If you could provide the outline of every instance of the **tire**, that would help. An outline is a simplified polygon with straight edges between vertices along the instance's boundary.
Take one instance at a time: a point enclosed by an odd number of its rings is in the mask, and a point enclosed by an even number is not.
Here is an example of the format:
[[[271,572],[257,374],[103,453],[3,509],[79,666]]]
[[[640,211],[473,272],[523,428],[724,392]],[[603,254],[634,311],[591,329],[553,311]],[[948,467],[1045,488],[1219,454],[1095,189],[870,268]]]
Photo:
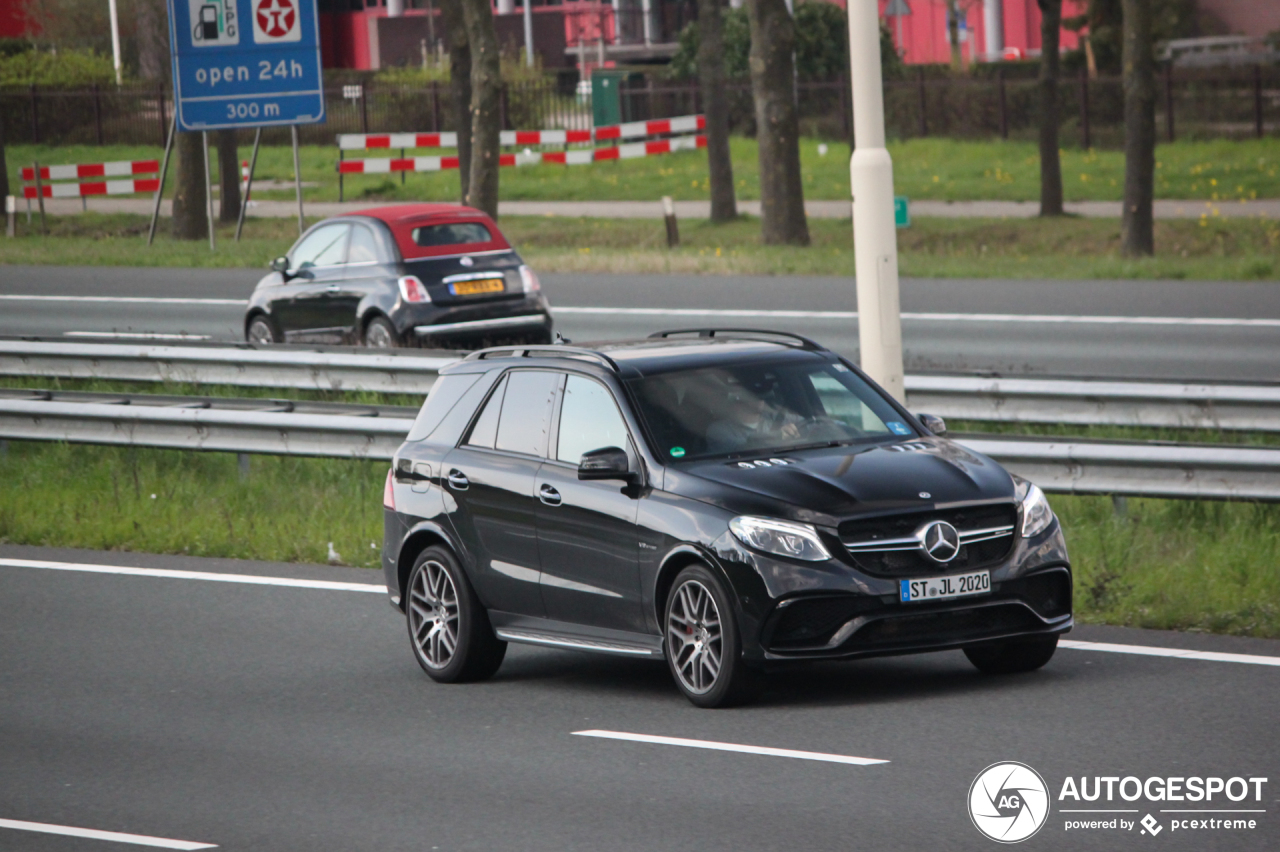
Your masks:
[[[385,318],[378,316],[370,320],[365,327],[363,337],[363,342],[366,347],[373,348],[397,348],[401,345],[399,336],[391,322]]]
[[[282,342],[282,338],[275,325],[266,315],[258,314],[250,322],[246,330],[246,341],[251,344],[258,345],[268,345]]]
[[[411,572],[406,595],[406,612],[409,635],[415,658],[426,673],[436,682],[453,683],[488,679],[499,669],[508,644],[496,638],[487,615],[453,555],[443,547],[432,546],[419,555]]]
[[[992,644],[978,645],[964,648],[965,655],[978,670],[986,674],[997,675],[1023,673],[1039,669],[1048,663],[1055,653],[1059,636],[1051,636],[1009,640]]]
[[[664,611],[664,643],[668,665],[678,688],[694,705],[706,708],[727,707],[747,701],[754,690],[756,675],[742,661],[740,636],[731,600],[719,579],[705,565],[693,564],[681,571],[673,583]]]

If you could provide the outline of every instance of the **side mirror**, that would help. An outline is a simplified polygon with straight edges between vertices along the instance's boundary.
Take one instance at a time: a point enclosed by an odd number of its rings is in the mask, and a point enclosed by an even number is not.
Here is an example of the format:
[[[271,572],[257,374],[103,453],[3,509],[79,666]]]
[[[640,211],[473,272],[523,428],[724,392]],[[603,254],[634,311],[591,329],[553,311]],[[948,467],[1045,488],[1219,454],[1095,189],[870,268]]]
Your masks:
[[[271,270],[282,274],[287,277],[290,269],[290,262],[288,256],[280,256],[271,261],[269,265]]]
[[[938,416],[925,413],[916,415],[922,425],[936,436],[944,436],[947,432],[947,427],[944,419]]]
[[[613,446],[596,449],[583,454],[578,469],[578,479],[583,480],[621,480],[632,482],[638,477],[630,468],[629,458],[625,450]]]

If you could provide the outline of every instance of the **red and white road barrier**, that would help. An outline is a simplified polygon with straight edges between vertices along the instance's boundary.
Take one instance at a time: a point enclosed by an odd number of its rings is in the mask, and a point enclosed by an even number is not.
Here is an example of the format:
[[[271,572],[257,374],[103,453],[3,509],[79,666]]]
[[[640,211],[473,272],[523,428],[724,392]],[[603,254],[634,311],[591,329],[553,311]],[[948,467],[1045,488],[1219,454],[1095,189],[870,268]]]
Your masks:
[[[72,164],[40,167],[40,178],[42,182],[39,194],[35,185],[22,186],[24,199],[79,197],[131,194],[157,191],[159,184],[159,178],[129,179],[98,181],[83,181],[84,178],[105,177],[119,177],[143,174],[158,174],[159,162],[155,160],[123,161],[89,164]],[[25,167],[20,171],[23,182],[32,183],[36,180],[35,168]],[[83,182],[56,184],[42,183],[49,180],[78,180]]]
[[[113,177],[155,173],[159,173],[159,162],[155,160],[124,161],[90,164],[74,164],[54,166],[40,166],[40,180],[58,180],[97,177]],[[32,182],[36,179],[33,167],[24,167],[21,171],[22,181]]]
[[[705,117],[700,114],[667,119],[633,122],[585,130],[526,130],[500,131],[500,145],[507,147],[518,146],[575,144],[613,140],[636,139],[659,135],[697,132],[705,129]],[[338,146],[341,151],[378,149],[457,148],[457,133],[437,133],[344,134],[338,135]]]
[[[44,198],[81,197],[104,195],[115,195],[154,192],[159,188],[159,178],[134,180],[122,180],[60,184],[45,184],[40,187]],[[36,186],[23,186],[23,197],[29,199],[38,198]]]
[[[665,154],[683,150],[694,150],[706,147],[706,137],[699,135],[626,144],[602,148],[562,151],[504,154],[500,156],[500,166],[520,166],[540,164],[582,165],[600,161],[637,158]],[[338,174],[382,174],[400,172],[431,172],[459,168],[459,158],[455,156],[423,156],[402,158],[375,158],[339,161]]]

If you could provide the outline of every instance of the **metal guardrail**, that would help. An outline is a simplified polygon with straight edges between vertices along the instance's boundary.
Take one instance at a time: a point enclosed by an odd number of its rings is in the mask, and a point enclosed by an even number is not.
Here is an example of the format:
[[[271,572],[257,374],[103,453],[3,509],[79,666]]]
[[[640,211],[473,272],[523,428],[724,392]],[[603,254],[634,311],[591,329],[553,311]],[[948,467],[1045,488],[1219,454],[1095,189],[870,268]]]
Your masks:
[[[259,349],[246,345],[159,345],[0,339],[0,375],[132,381],[161,381],[240,386],[426,394],[439,369],[457,359],[451,354],[390,353],[292,347]],[[1214,385],[1202,383],[990,378],[968,376],[908,375],[905,382],[910,408],[964,420],[1280,432],[1280,385]]]
[[[369,407],[326,404],[327,413],[271,410],[277,401],[258,399],[259,409],[193,407],[173,403],[156,405],[134,396],[126,403],[0,397],[0,438],[235,452],[389,460],[414,422],[410,417],[370,416]],[[1050,492],[1188,498],[1280,500],[1280,449],[1173,444],[956,436],[960,444],[991,457]]]
[[[0,375],[58,378],[172,382],[318,390],[358,390],[391,393],[428,393],[440,368],[456,360],[455,356],[436,356],[407,352],[368,352],[334,351],[294,347],[256,348],[246,345],[160,345],[113,343],[109,344],[9,339],[0,341]]]
[[[1280,432],[1280,386],[1191,384],[1127,381],[987,378],[963,376],[911,375],[904,377],[909,405],[913,410],[928,411],[953,419],[1006,422],[1187,428]]]

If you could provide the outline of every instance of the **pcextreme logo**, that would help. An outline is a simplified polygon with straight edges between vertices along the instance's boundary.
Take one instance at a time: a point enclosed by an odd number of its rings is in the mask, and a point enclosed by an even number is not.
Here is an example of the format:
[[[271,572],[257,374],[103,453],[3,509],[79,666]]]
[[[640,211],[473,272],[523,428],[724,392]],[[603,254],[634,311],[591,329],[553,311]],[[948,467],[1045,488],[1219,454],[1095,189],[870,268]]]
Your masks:
[[[1169,828],[1168,836],[1189,831],[1223,833],[1256,831],[1267,810],[1263,807],[1266,778],[1253,776],[1149,776],[1119,775],[1065,777],[1056,797],[1065,832],[1119,831],[1153,839]],[[1052,801],[1045,779],[1032,767],[1016,761],[1003,761],[987,767],[974,780],[969,788],[968,811],[975,828],[992,840],[1008,844],[1025,841],[1040,831],[1049,820]]]

